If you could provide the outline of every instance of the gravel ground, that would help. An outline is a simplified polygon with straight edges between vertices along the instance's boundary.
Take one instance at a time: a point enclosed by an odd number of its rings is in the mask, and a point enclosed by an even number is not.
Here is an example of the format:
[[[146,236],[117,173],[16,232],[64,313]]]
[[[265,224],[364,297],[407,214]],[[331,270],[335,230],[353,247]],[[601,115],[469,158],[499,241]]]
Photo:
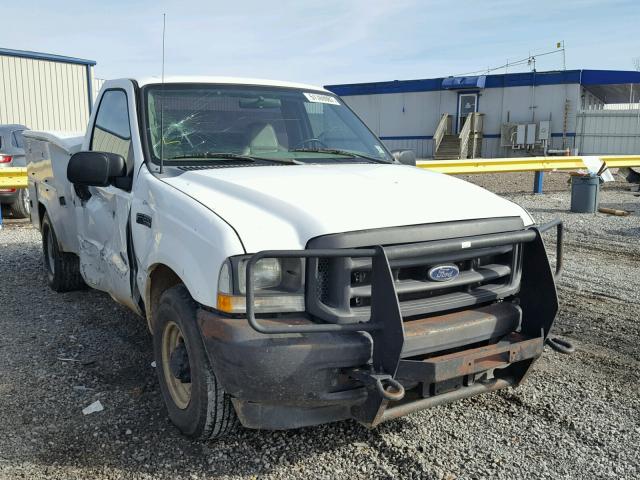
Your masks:
[[[640,478],[640,330],[637,325],[640,289],[640,201],[621,186],[608,187],[602,194],[603,205],[634,210],[630,217],[567,213],[570,198],[560,179],[553,193],[542,196],[512,193],[507,196],[526,207],[540,222],[559,216],[566,222],[566,261],[564,277],[560,283],[561,313],[554,330],[577,344],[577,354],[565,357],[548,349],[522,388],[485,395],[416,413],[370,431],[351,421],[287,432],[240,431],[226,440],[199,444],[183,438],[167,420],[153,369],[151,341],[143,321],[95,290],[56,294],[45,287],[39,233],[24,222],[7,222],[0,234],[0,356],[0,478],[123,479],[146,478],[404,478],[454,479],[497,478]],[[533,179],[517,174],[505,182],[505,176],[486,176],[474,180],[499,192],[528,192]],[[98,398],[106,410],[84,417],[81,410]]]

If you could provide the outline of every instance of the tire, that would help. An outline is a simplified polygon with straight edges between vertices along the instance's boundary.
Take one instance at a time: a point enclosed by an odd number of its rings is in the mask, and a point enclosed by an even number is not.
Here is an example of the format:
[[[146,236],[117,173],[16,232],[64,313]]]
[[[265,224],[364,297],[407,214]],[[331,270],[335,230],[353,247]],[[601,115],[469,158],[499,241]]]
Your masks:
[[[153,338],[156,366],[161,392],[171,420],[184,435],[201,440],[222,437],[232,432],[237,426],[237,417],[229,395],[221,387],[210,365],[196,321],[197,306],[189,294],[185,286],[180,284],[168,289],[161,295],[158,305],[154,309]]]
[[[23,188],[19,190],[18,198],[10,205],[10,209],[13,217],[21,219],[30,217],[30,203],[29,192],[27,188]]]
[[[50,288],[57,292],[64,292],[82,289],[86,286],[80,273],[78,256],[72,253],[61,252],[58,247],[57,238],[49,217],[47,213],[44,214],[41,230],[42,234],[43,256],[44,264],[47,275],[47,282]]]

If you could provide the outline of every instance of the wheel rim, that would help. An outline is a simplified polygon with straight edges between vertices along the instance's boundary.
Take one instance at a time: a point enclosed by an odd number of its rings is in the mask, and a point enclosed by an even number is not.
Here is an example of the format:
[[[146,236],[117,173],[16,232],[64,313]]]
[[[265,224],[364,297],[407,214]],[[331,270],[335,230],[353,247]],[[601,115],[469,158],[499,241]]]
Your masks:
[[[184,338],[181,330],[175,322],[171,321],[164,327],[162,342],[162,365],[165,381],[172,399],[174,403],[179,409],[183,410],[187,408],[191,399],[191,382],[186,382],[182,379],[176,376],[176,354],[182,353],[182,348],[186,353],[186,347]],[[188,356],[186,357],[187,367],[189,369]]]
[[[54,248],[53,245],[53,237],[51,228],[47,229],[46,261],[48,270],[53,274],[55,273]]]
[[[23,189],[22,199],[24,211],[28,213],[30,213],[30,198],[28,189]]]

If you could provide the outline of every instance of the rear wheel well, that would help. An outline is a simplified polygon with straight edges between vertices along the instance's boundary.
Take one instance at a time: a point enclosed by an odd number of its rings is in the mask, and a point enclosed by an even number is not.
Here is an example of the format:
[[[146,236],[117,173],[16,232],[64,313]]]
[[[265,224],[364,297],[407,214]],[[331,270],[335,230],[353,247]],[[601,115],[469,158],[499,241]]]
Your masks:
[[[146,305],[147,321],[149,329],[153,332],[153,320],[156,308],[163,292],[172,287],[179,284],[184,284],[181,278],[169,267],[162,264],[157,264],[152,270],[149,276],[146,298]]]
[[[44,215],[46,212],[46,208],[42,202],[38,202],[38,218],[40,226],[41,228]]]

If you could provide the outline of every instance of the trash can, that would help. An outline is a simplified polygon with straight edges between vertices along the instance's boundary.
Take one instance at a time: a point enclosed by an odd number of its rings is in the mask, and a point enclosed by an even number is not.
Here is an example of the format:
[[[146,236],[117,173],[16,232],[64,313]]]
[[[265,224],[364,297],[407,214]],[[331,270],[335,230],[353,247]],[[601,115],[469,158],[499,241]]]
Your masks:
[[[593,213],[597,211],[599,202],[600,179],[597,175],[581,176],[571,176],[571,211],[577,213]]]

